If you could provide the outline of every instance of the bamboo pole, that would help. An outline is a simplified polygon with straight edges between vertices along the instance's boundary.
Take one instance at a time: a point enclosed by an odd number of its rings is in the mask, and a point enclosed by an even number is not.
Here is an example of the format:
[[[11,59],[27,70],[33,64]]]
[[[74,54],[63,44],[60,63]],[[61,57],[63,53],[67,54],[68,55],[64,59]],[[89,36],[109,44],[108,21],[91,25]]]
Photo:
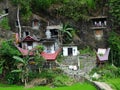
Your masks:
[[[18,4],[17,14],[17,18],[19,31],[19,38],[21,38],[21,27],[19,17],[19,6]]]
[[[78,66],[80,70],[80,65],[79,54],[77,55],[78,65]]]
[[[111,54],[112,66],[114,66],[113,63],[113,51],[112,49]]]

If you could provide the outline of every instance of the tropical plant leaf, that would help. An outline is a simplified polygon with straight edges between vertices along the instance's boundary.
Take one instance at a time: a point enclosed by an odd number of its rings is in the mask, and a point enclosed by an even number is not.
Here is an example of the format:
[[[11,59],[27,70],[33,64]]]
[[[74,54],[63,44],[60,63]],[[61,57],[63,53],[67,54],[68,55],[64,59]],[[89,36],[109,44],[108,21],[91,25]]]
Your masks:
[[[65,32],[71,37],[72,37],[72,34],[69,32]]]
[[[22,72],[22,70],[20,69],[18,70],[13,70],[10,72],[17,73]]]
[[[5,61],[0,61],[0,66],[2,66]]]
[[[93,8],[95,8],[95,1],[93,0],[86,0],[88,5],[88,7]]]
[[[13,58],[20,62],[24,63],[25,65],[25,61],[21,58],[17,56],[13,56]]]
[[[0,67],[0,74],[2,74],[3,67]]]
[[[73,30],[73,28],[66,28],[66,30]]]

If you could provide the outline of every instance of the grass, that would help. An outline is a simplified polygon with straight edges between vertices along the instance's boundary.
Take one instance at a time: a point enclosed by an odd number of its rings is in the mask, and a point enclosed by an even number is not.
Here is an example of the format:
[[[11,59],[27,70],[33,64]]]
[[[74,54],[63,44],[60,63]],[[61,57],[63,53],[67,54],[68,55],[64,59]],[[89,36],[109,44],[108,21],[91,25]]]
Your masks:
[[[81,50],[79,51],[81,55],[84,54],[82,55],[87,54],[88,54],[92,56],[96,55],[95,54],[94,50],[92,50],[88,45],[87,47],[83,49],[79,49]]]
[[[39,86],[31,88],[26,88],[22,86],[12,86],[14,85],[10,86],[7,86],[0,84],[0,90],[98,90],[95,88],[96,87],[88,83],[77,83],[71,86],[65,87],[60,87],[53,88],[51,87],[52,88],[49,87],[44,86],[46,87],[43,86]]]
[[[91,76],[95,73],[95,72],[99,74],[101,77],[98,79],[94,79],[93,77],[93,81],[94,80],[100,81],[108,83],[111,87],[112,88],[114,89],[112,90],[120,90],[120,68],[114,66],[109,64],[105,64],[104,66],[93,69],[91,73],[90,72]]]
[[[120,78],[114,78],[110,79],[107,79],[106,82],[115,90],[120,90]]]

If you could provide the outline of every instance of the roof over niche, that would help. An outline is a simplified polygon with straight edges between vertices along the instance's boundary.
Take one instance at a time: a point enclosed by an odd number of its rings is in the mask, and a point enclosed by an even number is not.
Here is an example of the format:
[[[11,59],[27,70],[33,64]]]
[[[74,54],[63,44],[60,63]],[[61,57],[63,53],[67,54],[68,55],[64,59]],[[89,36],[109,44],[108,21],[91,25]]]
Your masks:
[[[32,14],[32,20],[41,20],[47,23],[49,22],[44,18],[38,15],[34,14]]]
[[[24,37],[22,41],[24,42],[29,41],[40,41],[35,37],[33,37],[29,35],[25,37],[25,39]]]
[[[43,52],[42,51],[41,56],[48,61],[52,61],[56,60],[57,57],[61,50],[61,48],[59,48],[59,49],[54,52],[55,53],[49,53]],[[28,51],[30,50],[23,49],[15,45],[16,47],[23,56],[27,56],[28,55],[33,56],[34,54],[34,52],[32,51]]]
[[[55,52],[50,54],[45,52],[43,52],[42,51],[41,56],[48,61],[52,61],[56,60],[57,57],[61,50],[61,48],[59,48],[59,49],[55,51]]]

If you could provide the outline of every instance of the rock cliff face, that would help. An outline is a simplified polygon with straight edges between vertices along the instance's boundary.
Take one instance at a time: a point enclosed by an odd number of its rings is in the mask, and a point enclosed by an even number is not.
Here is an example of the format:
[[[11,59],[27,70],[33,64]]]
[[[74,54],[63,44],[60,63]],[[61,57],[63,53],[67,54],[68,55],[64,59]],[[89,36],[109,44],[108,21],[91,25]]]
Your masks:
[[[13,33],[12,31],[3,30],[1,27],[0,30],[0,40],[2,38],[3,39],[7,39],[5,40],[12,39],[13,35],[12,37]]]
[[[3,20],[3,18],[7,17],[9,21],[8,23],[10,24],[11,30],[6,30],[1,27],[0,27],[0,42],[1,42],[1,40],[3,40],[6,39],[7,41],[8,39],[12,39],[13,36],[13,34],[15,30],[14,29],[15,29],[13,24],[15,19],[15,13],[11,12],[11,11],[15,11],[13,10],[15,8],[8,2],[8,0],[4,0],[0,2],[0,16],[1,18],[0,18],[0,23]],[[1,17],[3,15],[9,13],[10,14],[5,16],[5,17]],[[14,29],[13,28],[14,28]]]
[[[110,29],[108,28],[103,31],[103,36],[101,40],[96,40],[94,33],[94,32],[95,31],[90,29],[91,25],[91,22],[90,21],[86,21],[86,22],[82,20],[77,22],[74,21],[70,19],[57,16],[54,14],[50,14],[50,12],[45,13],[42,11],[38,12],[42,14],[37,14],[44,19],[48,22],[49,22],[50,25],[56,25],[61,23],[65,23],[69,22],[69,23],[76,31],[77,29],[76,34],[73,38],[74,45],[75,44],[79,46],[79,48],[82,48],[86,46],[91,46],[93,48],[103,47],[107,47],[107,42],[108,34],[110,31]],[[8,19],[9,17],[9,22],[11,29],[11,31],[6,31],[1,28],[0,30],[1,34],[0,32],[0,37],[5,38],[9,38],[9,37],[12,31],[13,32],[18,32],[18,30],[15,26],[15,23],[17,19],[16,13],[17,15],[17,9],[16,7],[11,5],[9,1],[8,1],[6,5],[6,1],[2,1],[4,2],[0,2],[0,11],[2,11],[6,8],[8,8],[9,12]],[[35,35],[40,36],[40,37],[45,35],[41,34],[40,33],[40,32],[44,33],[45,28],[47,24],[46,22],[46,24],[41,22],[41,27],[39,31],[35,31],[29,30],[33,32],[31,33],[35,33]],[[26,23],[21,22],[22,25],[29,26],[31,27],[31,23],[32,19],[30,22],[26,22]],[[21,30],[23,31],[26,29]],[[5,32],[5,34],[2,33]],[[38,13],[37,11],[36,13]],[[20,21],[22,21],[21,19]]]

